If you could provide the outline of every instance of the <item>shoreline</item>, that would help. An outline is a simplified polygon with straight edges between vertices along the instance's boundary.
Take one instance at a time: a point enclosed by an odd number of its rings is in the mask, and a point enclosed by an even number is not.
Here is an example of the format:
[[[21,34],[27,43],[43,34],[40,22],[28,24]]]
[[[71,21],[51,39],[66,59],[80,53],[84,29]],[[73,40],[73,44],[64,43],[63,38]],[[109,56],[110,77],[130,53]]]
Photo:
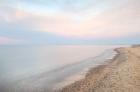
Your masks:
[[[112,66],[115,66],[117,62],[113,62],[120,56],[122,56],[120,52],[116,49],[115,48],[113,49],[107,50],[103,53],[95,58],[95,57],[84,60],[75,64],[69,65],[66,66],[55,70],[53,72],[49,72],[49,76],[47,73],[44,73],[38,76],[32,76],[29,78],[18,81],[12,85],[8,92],[14,92],[16,91],[13,90],[18,90],[15,92],[20,92],[24,91],[37,92],[42,92],[43,90],[47,92],[90,92],[88,91],[84,91],[90,84],[90,87],[96,87],[100,80],[102,79],[111,72],[109,69],[112,69]],[[89,83],[92,79],[93,83]],[[119,49],[121,48],[125,48],[123,47],[119,47]],[[83,72],[78,72],[81,71]],[[77,75],[79,76],[74,76]],[[82,91],[79,91],[80,90]]]
[[[51,71],[49,72],[47,72],[27,78],[14,82],[9,90],[12,92],[13,92],[16,88],[17,92],[21,92],[27,90],[25,91],[36,92],[42,92],[42,90],[44,90],[48,92],[53,92],[58,89],[74,83],[75,81],[79,80],[84,79],[87,73],[91,68],[96,67],[103,64],[103,65],[109,63],[105,60],[112,59],[115,55],[116,57],[116,52],[111,48],[112,49],[108,49],[101,54],[95,57],[88,58],[84,60],[80,61],[76,63],[65,66]],[[74,76],[77,75],[79,76]],[[63,84],[64,82],[64,86]]]
[[[105,60],[104,63],[99,65],[95,67],[90,68],[86,73],[84,78],[78,80],[73,83],[70,84],[61,88],[62,89],[55,90],[55,92],[64,92],[68,92],[65,90],[68,90],[66,89],[71,87],[69,86],[73,86],[70,88],[73,89],[74,85],[76,88],[76,85],[80,85],[81,83],[82,82],[87,79],[89,79],[87,78],[91,76],[91,74],[95,74],[92,76],[95,76],[101,73],[103,69],[108,68],[106,67],[110,66],[110,64],[114,62],[115,58],[116,60],[120,54],[117,49],[119,48],[115,48],[112,50],[116,52],[116,55],[114,56],[110,59]],[[71,91],[71,90],[68,91],[69,92],[71,92]],[[77,92],[76,91],[72,91],[73,92]]]
[[[108,52],[107,50],[103,51],[105,52],[101,54],[95,57],[94,57],[92,62],[95,62],[95,59],[98,59],[96,60],[100,62],[100,63],[93,65],[89,67],[89,66],[85,69],[84,69],[80,72],[76,74],[66,78],[67,79],[63,79],[65,80],[57,84],[54,88],[52,92],[58,92],[58,90],[66,87],[73,84],[74,83],[78,81],[80,81],[84,79],[85,79],[85,78],[91,69],[92,71],[96,70],[95,71],[99,69],[97,68],[103,67],[104,65],[104,67],[108,65],[113,58],[114,60],[115,56],[116,58],[118,54],[115,50],[116,48],[112,49],[108,49]],[[106,56],[105,53],[108,54],[110,53],[111,55],[110,56]],[[105,57],[106,58],[101,57],[105,55]],[[83,62],[77,62],[81,64]],[[99,59],[101,59],[102,58],[102,60],[98,60]],[[111,50],[111,54],[110,52]]]
[[[85,77],[85,78],[75,82],[74,83],[64,87],[64,88],[54,91],[57,92],[113,92],[111,91],[120,92],[138,92],[140,91],[133,91],[134,87],[136,90],[135,86],[132,88],[130,88],[124,85],[128,85],[122,82],[127,79],[129,79],[131,79],[124,82],[130,81],[133,82],[133,79],[130,78],[133,77],[133,72],[130,72],[130,70],[136,69],[133,66],[136,66],[136,64],[130,61],[131,57],[130,59],[129,55],[132,56],[134,55],[129,52],[131,52],[136,53],[134,52],[140,51],[140,50],[139,46],[133,46],[131,47],[123,47],[115,49],[113,50],[118,53],[116,55],[116,56],[108,61],[106,62],[110,62],[106,65],[100,65],[94,68],[91,68],[87,73]],[[124,75],[126,73],[127,74],[132,77],[126,77],[128,76]],[[124,70],[127,72],[125,72],[121,71]],[[133,58],[134,60],[135,62],[135,58]],[[137,48],[136,49],[136,50],[133,49]],[[121,87],[125,86],[124,87],[124,88]],[[131,64],[133,65],[132,67]],[[127,69],[129,70],[128,72]],[[140,78],[140,75],[138,75],[139,76]],[[119,83],[114,83],[117,82]],[[124,79],[125,77],[126,79]],[[128,91],[125,91],[126,90]]]

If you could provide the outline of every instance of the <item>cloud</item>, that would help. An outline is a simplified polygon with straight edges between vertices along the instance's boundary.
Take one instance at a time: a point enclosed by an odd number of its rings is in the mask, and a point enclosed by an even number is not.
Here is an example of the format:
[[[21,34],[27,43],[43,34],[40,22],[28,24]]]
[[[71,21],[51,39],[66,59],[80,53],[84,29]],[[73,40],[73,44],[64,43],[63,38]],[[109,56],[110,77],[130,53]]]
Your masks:
[[[135,36],[135,35],[140,34],[140,27],[139,29],[140,23],[140,16],[138,0],[128,1],[127,3],[127,0],[123,0],[123,4],[121,1],[117,1],[119,3],[115,4],[113,3],[117,2],[113,0],[109,3],[110,0],[108,1],[102,1],[95,2],[95,1],[91,3],[92,6],[89,5],[91,1],[92,0],[88,0],[86,4],[82,2],[85,0],[81,1],[78,0],[74,2],[71,0],[71,3],[67,3],[68,0],[64,0],[65,2],[57,0],[53,2],[49,1],[53,4],[57,3],[59,7],[59,9],[57,9],[55,13],[49,12],[54,10],[55,9],[53,5],[46,8],[44,7],[40,1],[42,8],[38,8],[37,6],[37,2],[36,4],[32,2],[31,7],[32,5],[34,9],[32,12],[32,9],[27,10],[31,2],[31,0],[29,4],[25,3],[24,5],[19,8],[8,7],[4,7],[4,6],[0,8],[0,23],[6,22],[7,24],[11,24],[16,27],[20,27],[24,29],[24,30],[33,31],[43,32],[50,33],[61,36],[66,38],[70,38],[91,39],[108,39],[112,38],[112,39]],[[94,3],[96,3],[94,7],[92,7]],[[51,9],[48,12],[47,9]],[[106,8],[105,9],[106,6],[110,6]],[[41,9],[44,8],[43,10],[38,10]],[[26,8],[25,10],[25,6],[27,6]],[[45,11],[44,13],[42,12]]]
[[[0,36],[0,45],[13,44],[17,44],[21,41],[7,37]]]
[[[33,30],[37,30],[35,29],[45,32],[50,32],[64,36],[76,37],[93,38],[113,38],[125,36],[131,36],[131,35],[139,33],[139,24],[140,18],[137,16],[140,15],[140,12],[138,12],[138,9],[134,9],[129,6],[125,6],[123,7],[122,7],[108,11],[102,13],[97,16],[94,16],[89,19],[85,20],[77,20],[74,16],[74,18],[66,14],[58,14],[57,16],[49,17],[36,17],[29,19],[28,20],[28,21],[31,25],[33,28]]]

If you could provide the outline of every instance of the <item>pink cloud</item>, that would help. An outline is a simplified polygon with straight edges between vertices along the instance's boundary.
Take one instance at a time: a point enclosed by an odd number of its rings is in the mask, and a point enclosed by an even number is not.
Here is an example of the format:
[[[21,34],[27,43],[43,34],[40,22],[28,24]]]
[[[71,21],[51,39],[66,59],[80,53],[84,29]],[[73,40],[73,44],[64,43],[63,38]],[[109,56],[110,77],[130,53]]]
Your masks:
[[[28,42],[24,40],[19,40],[7,37],[0,36],[0,45],[13,44],[26,44]]]
[[[38,15],[35,13],[30,13],[20,10],[13,10],[13,12],[5,15],[4,16],[6,21],[11,21],[12,24],[22,24],[23,27],[28,29],[29,30],[34,30],[42,32],[48,32],[63,36],[68,37],[87,38],[116,38],[128,36],[133,35],[139,33],[139,26],[140,17],[137,15],[140,15],[140,13],[137,7],[135,4],[127,3],[127,4],[117,8],[103,12],[95,16],[91,16],[84,20],[80,19],[77,20],[75,16],[72,14],[59,13],[55,15],[51,16],[47,15]]]
[[[10,38],[4,37],[0,37],[0,44],[10,44],[14,42],[16,41]]]
[[[93,16],[89,18],[86,20],[75,20],[74,16],[66,14],[58,14],[55,16],[43,16],[45,17],[39,16],[35,16],[27,20],[29,25],[32,26],[32,29],[41,31],[46,32],[50,32],[67,37],[72,37],[85,38],[114,38],[125,37],[133,35],[139,33],[139,26],[140,17],[137,16],[140,15],[139,9],[134,6],[134,5],[129,3],[123,6],[107,11],[100,14],[96,16]]]

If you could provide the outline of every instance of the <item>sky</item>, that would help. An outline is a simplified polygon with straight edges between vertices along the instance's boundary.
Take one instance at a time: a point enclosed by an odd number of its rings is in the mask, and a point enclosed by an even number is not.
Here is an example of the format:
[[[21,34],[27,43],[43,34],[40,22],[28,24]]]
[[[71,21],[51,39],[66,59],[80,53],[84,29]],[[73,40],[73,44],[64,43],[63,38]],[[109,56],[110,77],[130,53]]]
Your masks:
[[[42,44],[53,45],[90,45],[95,45],[101,44],[105,45],[112,44],[140,44],[140,0],[0,0],[0,45],[38,45]]]

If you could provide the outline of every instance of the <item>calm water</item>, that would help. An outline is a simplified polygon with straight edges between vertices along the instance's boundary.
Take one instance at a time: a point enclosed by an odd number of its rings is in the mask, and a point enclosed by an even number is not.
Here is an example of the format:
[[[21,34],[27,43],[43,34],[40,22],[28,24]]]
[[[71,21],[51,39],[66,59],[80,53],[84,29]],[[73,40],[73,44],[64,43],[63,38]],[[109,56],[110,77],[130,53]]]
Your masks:
[[[2,46],[0,48],[0,79],[3,80],[12,80],[19,79],[25,77],[26,77],[39,73],[52,70],[53,69],[58,68],[65,65],[70,64],[71,64],[82,61],[83,60],[92,57],[94,57],[102,53],[107,49],[113,48],[117,46],[35,46],[37,47],[29,46],[4,46],[6,47]]]

